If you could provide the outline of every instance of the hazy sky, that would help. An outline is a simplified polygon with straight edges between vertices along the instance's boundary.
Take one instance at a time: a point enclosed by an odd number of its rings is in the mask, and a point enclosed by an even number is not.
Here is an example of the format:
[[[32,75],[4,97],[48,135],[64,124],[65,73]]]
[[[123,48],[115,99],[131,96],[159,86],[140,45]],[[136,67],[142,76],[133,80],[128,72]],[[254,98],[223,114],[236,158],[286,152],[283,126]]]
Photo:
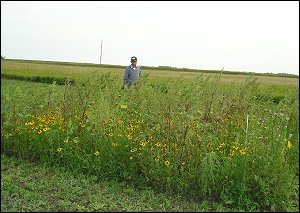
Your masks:
[[[185,2],[115,2],[85,2],[43,2],[15,2],[1,1],[1,54],[7,58],[58,61],[93,63],[100,63],[101,38],[103,41],[103,47],[102,64],[129,65],[131,56],[137,56],[139,65],[152,66],[169,66],[202,69],[231,70],[238,71],[284,73],[299,74],[299,1],[265,2],[258,1],[224,2],[213,1]]]

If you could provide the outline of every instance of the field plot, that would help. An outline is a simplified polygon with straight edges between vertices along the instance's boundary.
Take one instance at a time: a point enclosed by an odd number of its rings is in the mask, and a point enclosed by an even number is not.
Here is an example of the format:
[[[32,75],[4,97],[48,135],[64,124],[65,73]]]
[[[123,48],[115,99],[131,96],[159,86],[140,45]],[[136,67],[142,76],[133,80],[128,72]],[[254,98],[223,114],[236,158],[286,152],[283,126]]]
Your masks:
[[[175,193],[199,200],[207,199],[246,211],[261,210],[288,211],[298,206],[299,186],[299,86],[298,78],[238,76],[201,74],[161,71],[145,70],[145,75],[129,89],[121,90],[123,68],[105,68],[9,62],[1,65],[1,73],[19,76],[38,76],[76,79],[74,83],[66,83],[61,85],[1,79],[1,153],[35,161],[43,161],[53,165],[60,165],[76,173],[83,173],[95,176],[100,180],[110,179],[127,182],[139,186],[149,186],[156,190]]]
[[[65,64],[57,64],[43,63],[29,62],[1,61],[1,74],[13,75],[29,77],[28,76],[52,77],[61,78],[71,78],[76,80],[80,80],[82,76],[91,73],[115,73],[120,80],[123,76],[124,69],[119,66],[112,67],[86,66],[72,65],[71,63]],[[199,72],[177,71],[143,68],[142,66],[142,70],[147,76],[149,73],[149,79],[154,80],[166,79],[173,78],[183,77],[185,79],[194,79],[202,76],[206,77],[211,76],[218,76],[219,74],[203,71],[203,73]],[[291,77],[279,77],[275,75],[265,76],[258,75],[254,77],[256,77],[258,82],[264,85],[271,86],[294,86],[299,87],[299,78]],[[250,75],[234,74],[223,74],[220,81],[224,83],[234,83],[246,80]]]

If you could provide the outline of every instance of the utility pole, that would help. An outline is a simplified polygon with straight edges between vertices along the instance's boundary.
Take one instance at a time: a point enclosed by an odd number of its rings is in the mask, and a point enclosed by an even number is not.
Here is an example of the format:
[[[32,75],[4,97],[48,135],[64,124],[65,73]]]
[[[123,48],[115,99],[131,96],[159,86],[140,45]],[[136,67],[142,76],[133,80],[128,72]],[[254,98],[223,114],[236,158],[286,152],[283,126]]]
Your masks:
[[[101,66],[102,54],[102,46],[103,40],[102,38],[101,45],[101,49],[100,60],[100,64]]]

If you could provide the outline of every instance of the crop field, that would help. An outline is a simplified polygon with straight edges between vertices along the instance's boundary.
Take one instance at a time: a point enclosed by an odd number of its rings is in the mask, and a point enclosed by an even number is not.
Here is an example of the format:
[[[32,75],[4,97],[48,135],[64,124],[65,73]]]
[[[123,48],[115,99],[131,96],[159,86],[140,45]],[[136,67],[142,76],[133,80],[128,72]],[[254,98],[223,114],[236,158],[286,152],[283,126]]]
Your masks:
[[[5,61],[5,60],[1,62],[1,74],[22,76],[29,77],[37,76],[44,77],[71,78],[75,80],[81,79],[81,77],[87,74],[95,72],[106,73],[114,73],[121,80],[123,76],[124,68],[119,66],[110,67],[104,68],[97,66],[81,66],[69,64],[63,64],[65,65],[58,64],[40,63],[12,61]],[[205,77],[214,76],[220,75],[215,73],[210,73],[210,71],[198,72],[181,71],[181,72],[169,70],[152,69],[146,68],[142,68],[143,73],[147,75],[149,74],[149,80],[155,80],[175,78],[182,77],[186,79],[194,79],[201,76]],[[261,75],[256,75],[257,81],[263,85],[272,86],[295,86],[299,87],[299,78],[293,77],[282,77],[274,75],[267,76]],[[250,77],[249,75],[235,74],[223,74],[220,81],[224,83],[233,83],[245,80]]]
[[[165,70],[143,70],[144,76],[129,89],[121,89],[124,68],[87,67],[79,66],[1,61],[1,153],[12,156],[33,161],[40,161],[66,168],[75,173],[83,173],[95,176],[99,180],[113,180],[127,182],[136,186],[147,186],[159,191],[174,193],[197,200],[207,199],[227,206],[246,211],[268,210],[275,211],[286,211],[299,206],[299,78],[182,72],[176,72]],[[49,84],[41,82],[48,79],[57,81]]]

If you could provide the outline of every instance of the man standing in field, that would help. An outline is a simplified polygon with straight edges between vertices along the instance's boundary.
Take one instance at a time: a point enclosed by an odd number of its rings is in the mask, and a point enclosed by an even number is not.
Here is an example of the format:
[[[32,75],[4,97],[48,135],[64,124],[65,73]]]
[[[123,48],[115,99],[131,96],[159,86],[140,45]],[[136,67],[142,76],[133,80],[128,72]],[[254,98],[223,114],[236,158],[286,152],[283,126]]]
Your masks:
[[[128,66],[125,70],[124,79],[123,88],[126,86],[130,87],[132,83],[140,77],[142,76],[142,74],[140,66],[137,66],[137,59],[134,55],[132,58],[131,56],[131,65]]]

